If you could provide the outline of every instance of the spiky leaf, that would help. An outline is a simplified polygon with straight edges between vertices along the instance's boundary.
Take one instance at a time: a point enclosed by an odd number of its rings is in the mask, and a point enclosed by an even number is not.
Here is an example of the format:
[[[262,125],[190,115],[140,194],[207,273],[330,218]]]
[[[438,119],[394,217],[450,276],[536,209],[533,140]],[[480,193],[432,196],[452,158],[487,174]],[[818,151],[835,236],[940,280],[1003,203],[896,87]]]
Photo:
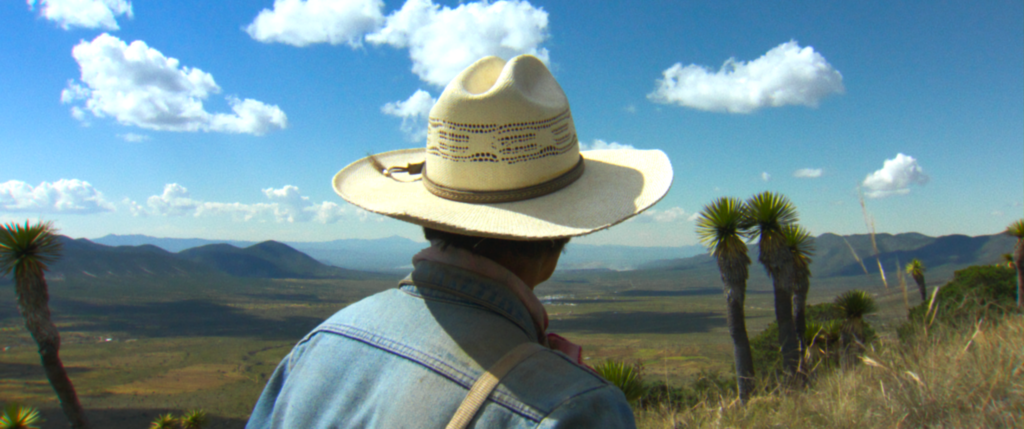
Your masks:
[[[858,290],[850,290],[836,297],[834,303],[842,310],[844,315],[847,320],[853,320],[862,318],[865,315],[875,312],[877,308],[874,299],[866,292]]]
[[[741,201],[735,198],[721,197],[709,204],[704,206],[697,219],[697,233],[700,240],[709,250],[714,257],[734,257],[747,254],[747,247],[742,239],[746,232],[744,225],[744,209]]]
[[[16,277],[26,274],[36,274],[47,269],[47,264],[55,261],[59,256],[61,249],[61,245],[56,236],[56,230],[51,222],[42,222],[31,225],[27,220],[24,226],[13,222],[8,223],[0,227],[0,275],[7,275],[13,271]]]
[[[1019,239],[1024,239],[1024,219],[1021,219],[1014,222],[1007,226],[1005,233],[1018,238]]]
[[[43,421],[37,409],[29,406],[22,406],[13,402],[8,404],[4,407],[4,411],[0,418],[0,429],[40,429],[35,425]]]
[[[167,413],[159,416],[151,422],[150,429],[173,429],[177,427],[178,423],[178,419],[171,414]]]
[[[205,411],[201,409],[193,410],[186,413],[180,418],[180,425],[182,429],[201,429],[207,422],[207,415]]]
[[[646,388],[643,383],[642,376],[642,367],[638,364],[628,364],[622,361],[609,360],[593,368],[597,373],[608,381],[622,390],[628,402],[634,402],[643,396],[646,392]]]

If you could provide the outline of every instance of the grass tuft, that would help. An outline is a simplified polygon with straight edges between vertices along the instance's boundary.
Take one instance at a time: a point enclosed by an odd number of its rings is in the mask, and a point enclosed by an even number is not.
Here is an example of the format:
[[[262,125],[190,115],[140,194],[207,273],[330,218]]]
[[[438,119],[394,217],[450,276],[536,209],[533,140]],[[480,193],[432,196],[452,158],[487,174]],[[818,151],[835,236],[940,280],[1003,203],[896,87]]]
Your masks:
[[[690,408],[659,407],[637,410],[638,426],[642,428],[707,427],[761,428],[765,427],[813,428],[898,427],[1024,427],[1024,315],[1012,314],[991,322],[977,323],[968,329],[939,324],[928,336],[917,336],[913,341],[901,343],[896,340],[882,340],[862,357],[863,365],[850,366],[815,378],[808,389],[789,393],[774,392],[753,397],[745,408],[728,396],[712,397]]]

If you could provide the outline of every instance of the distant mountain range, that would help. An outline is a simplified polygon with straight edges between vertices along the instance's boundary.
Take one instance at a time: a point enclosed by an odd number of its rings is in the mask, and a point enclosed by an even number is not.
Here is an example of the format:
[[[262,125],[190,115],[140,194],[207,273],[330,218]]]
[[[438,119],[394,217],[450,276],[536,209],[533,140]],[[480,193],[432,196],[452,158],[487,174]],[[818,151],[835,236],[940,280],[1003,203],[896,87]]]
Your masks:
[[[319,242],[284,242],[289,246],[327,264],[353,270],[385,272],[410,269],[412,256],[428,245],[424,242],[418,242],[400,237],[395,236],[386,238],[370,240],[362,239],[350,239]],[[560,270],[605,268],[615,270],[629,270],[652,261],[692,256],[705,252],[702,246],[662,247],[603,246],[570,243],[558,266]],[[91,241],[110,246],[135,246],[148,245],[155,246],[170,252],[180,252],[187,249],[214,244],[226,244],[237,247],[252,247],[256,242],[224,240],[161,238],[139,235],[108,235]]]
[[[815,238],[814,243],[816,249],[811,267],[813,275],[817,277],[836,277],[879,273],[878,262],[880,260],[886,272],[892,273],[898,265],[904,265],[914,258],[921,260],[929,270],[946,269],[953,270],[972,265],[996,263],[1002,261],[1002,255],[1013,251],[1016,238],[1001,234],[972,237],[964,235],[951,235],[939,237],[931,237],[916,233],[893,234],[876,234],[875,240],[878,250],[877,261],[869,234],[843,236],[827,233]],[[717,270],[717,263],[706,254],[691,257],[656,261],[642,265],[639,269],[662,270]],[[752,260],[756,261],[757,249],[753,244],[749,249]]]
[[[103,277],[128,277],[137,276],[186,277],[210,275],[225,275],[235,277],[262,278],[335,278],[348,279],[369,277],[370,273],[349,270],[324,264],[287,245],[272,241],[268,241],[241,248],[228,244],[211,244],[173,253],[153,245],[146,244],[135,246],[111,246],[95,243],[86,239],[74,239],[58,236],[64,248],[61,257],[51,265],[47,277],[54,280],[76,276]]]
[[[50,266],[47,277],[54,280],[76,276],[103,277],[174,277],[223,276],[253,278],[357,279],[379,276],[368,271],[408,270],[411,258],[424,244],[397,237],[375,240],[340,240],[328,242],[287,244],[273,241],[253,243],[235,241],[227,243],[198,239],[165,239],[142,236],[107,236],[93,241],[59,236],[64,248],[61,258]],[[967,266],[1000,262],[1003,254],[1011,252],[1016,239],[1002,234],[973,237],[958,235],[931,237],[914,233],[876,235],[879,258],[888,273],[916,257],[931,271],[948,273]],[[596,246],[571,244],[559,265],[563,272],[575,270],[606,270],[618,267],[654,271],[687,271],[686,276],[717,276],[717,263],[698,246],[674,248],[643,248],[624,246]],[[816,278],[853,276],[879,272],[870,236],[823,234],[815,239],[816,250],[811,268]],[[348,265],[368,267],[366,271],[335,267],[334,260]],[[749,254],[756,262],[757,248],[751,245]],[[156,244],[179,250],[175,254]],[[662,254],[676,257],[657,259]],[[181,248],[189,244],[199,244],[189,248]]]

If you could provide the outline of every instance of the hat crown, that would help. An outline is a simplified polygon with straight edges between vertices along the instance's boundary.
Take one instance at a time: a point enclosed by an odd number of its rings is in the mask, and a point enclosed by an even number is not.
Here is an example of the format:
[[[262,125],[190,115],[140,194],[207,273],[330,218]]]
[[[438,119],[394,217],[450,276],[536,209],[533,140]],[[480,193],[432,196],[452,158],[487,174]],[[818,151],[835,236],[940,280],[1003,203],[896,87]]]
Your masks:
[[[445,187],[466,191],[501,191],[521,189],[547,182],[568,172],[579,162],[578,142],[568,102],[562,89],[545,65],[536,57],[523,55],[507,62],[497,57],[483,58],[459,74],[446,88],[430,112],[426,156],[426,174],[430,181]]]

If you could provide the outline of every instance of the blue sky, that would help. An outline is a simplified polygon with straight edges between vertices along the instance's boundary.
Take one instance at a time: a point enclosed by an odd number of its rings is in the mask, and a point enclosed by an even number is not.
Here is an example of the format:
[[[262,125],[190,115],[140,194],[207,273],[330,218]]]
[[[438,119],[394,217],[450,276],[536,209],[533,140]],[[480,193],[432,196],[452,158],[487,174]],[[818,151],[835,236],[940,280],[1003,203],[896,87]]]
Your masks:
[[[858,196],[859,188],[878,232],[920,232],[928,235],[997,233],[1024,213],[1024,11],[1021,1],[951,2],[784,2],[602,2],[462,2],[336,0],[131,2],[124,0],[37,0],[0,2],[0,145],[7,161],[0,173],[0,221],[50,219],[67,235],[94,238],[111,233],[220,239],[303,241],[400,236],[420,238],[419,228],[357,210],[335,195],[328,182],[339,169],[367,153],[421,146],[425,111],[454,74],[479,56],[533,53],[546,60],[569,98],[580,141],[589,147],[621,145],[666,151],[673,164],[676,179],[667,198],[635,220],[578,240],[585,243],[675,246],[696,244],[692,215],[718,196],[746,197],[767,189],[785,194],[798,206],[802,223],[814,233],[866,233]]]

